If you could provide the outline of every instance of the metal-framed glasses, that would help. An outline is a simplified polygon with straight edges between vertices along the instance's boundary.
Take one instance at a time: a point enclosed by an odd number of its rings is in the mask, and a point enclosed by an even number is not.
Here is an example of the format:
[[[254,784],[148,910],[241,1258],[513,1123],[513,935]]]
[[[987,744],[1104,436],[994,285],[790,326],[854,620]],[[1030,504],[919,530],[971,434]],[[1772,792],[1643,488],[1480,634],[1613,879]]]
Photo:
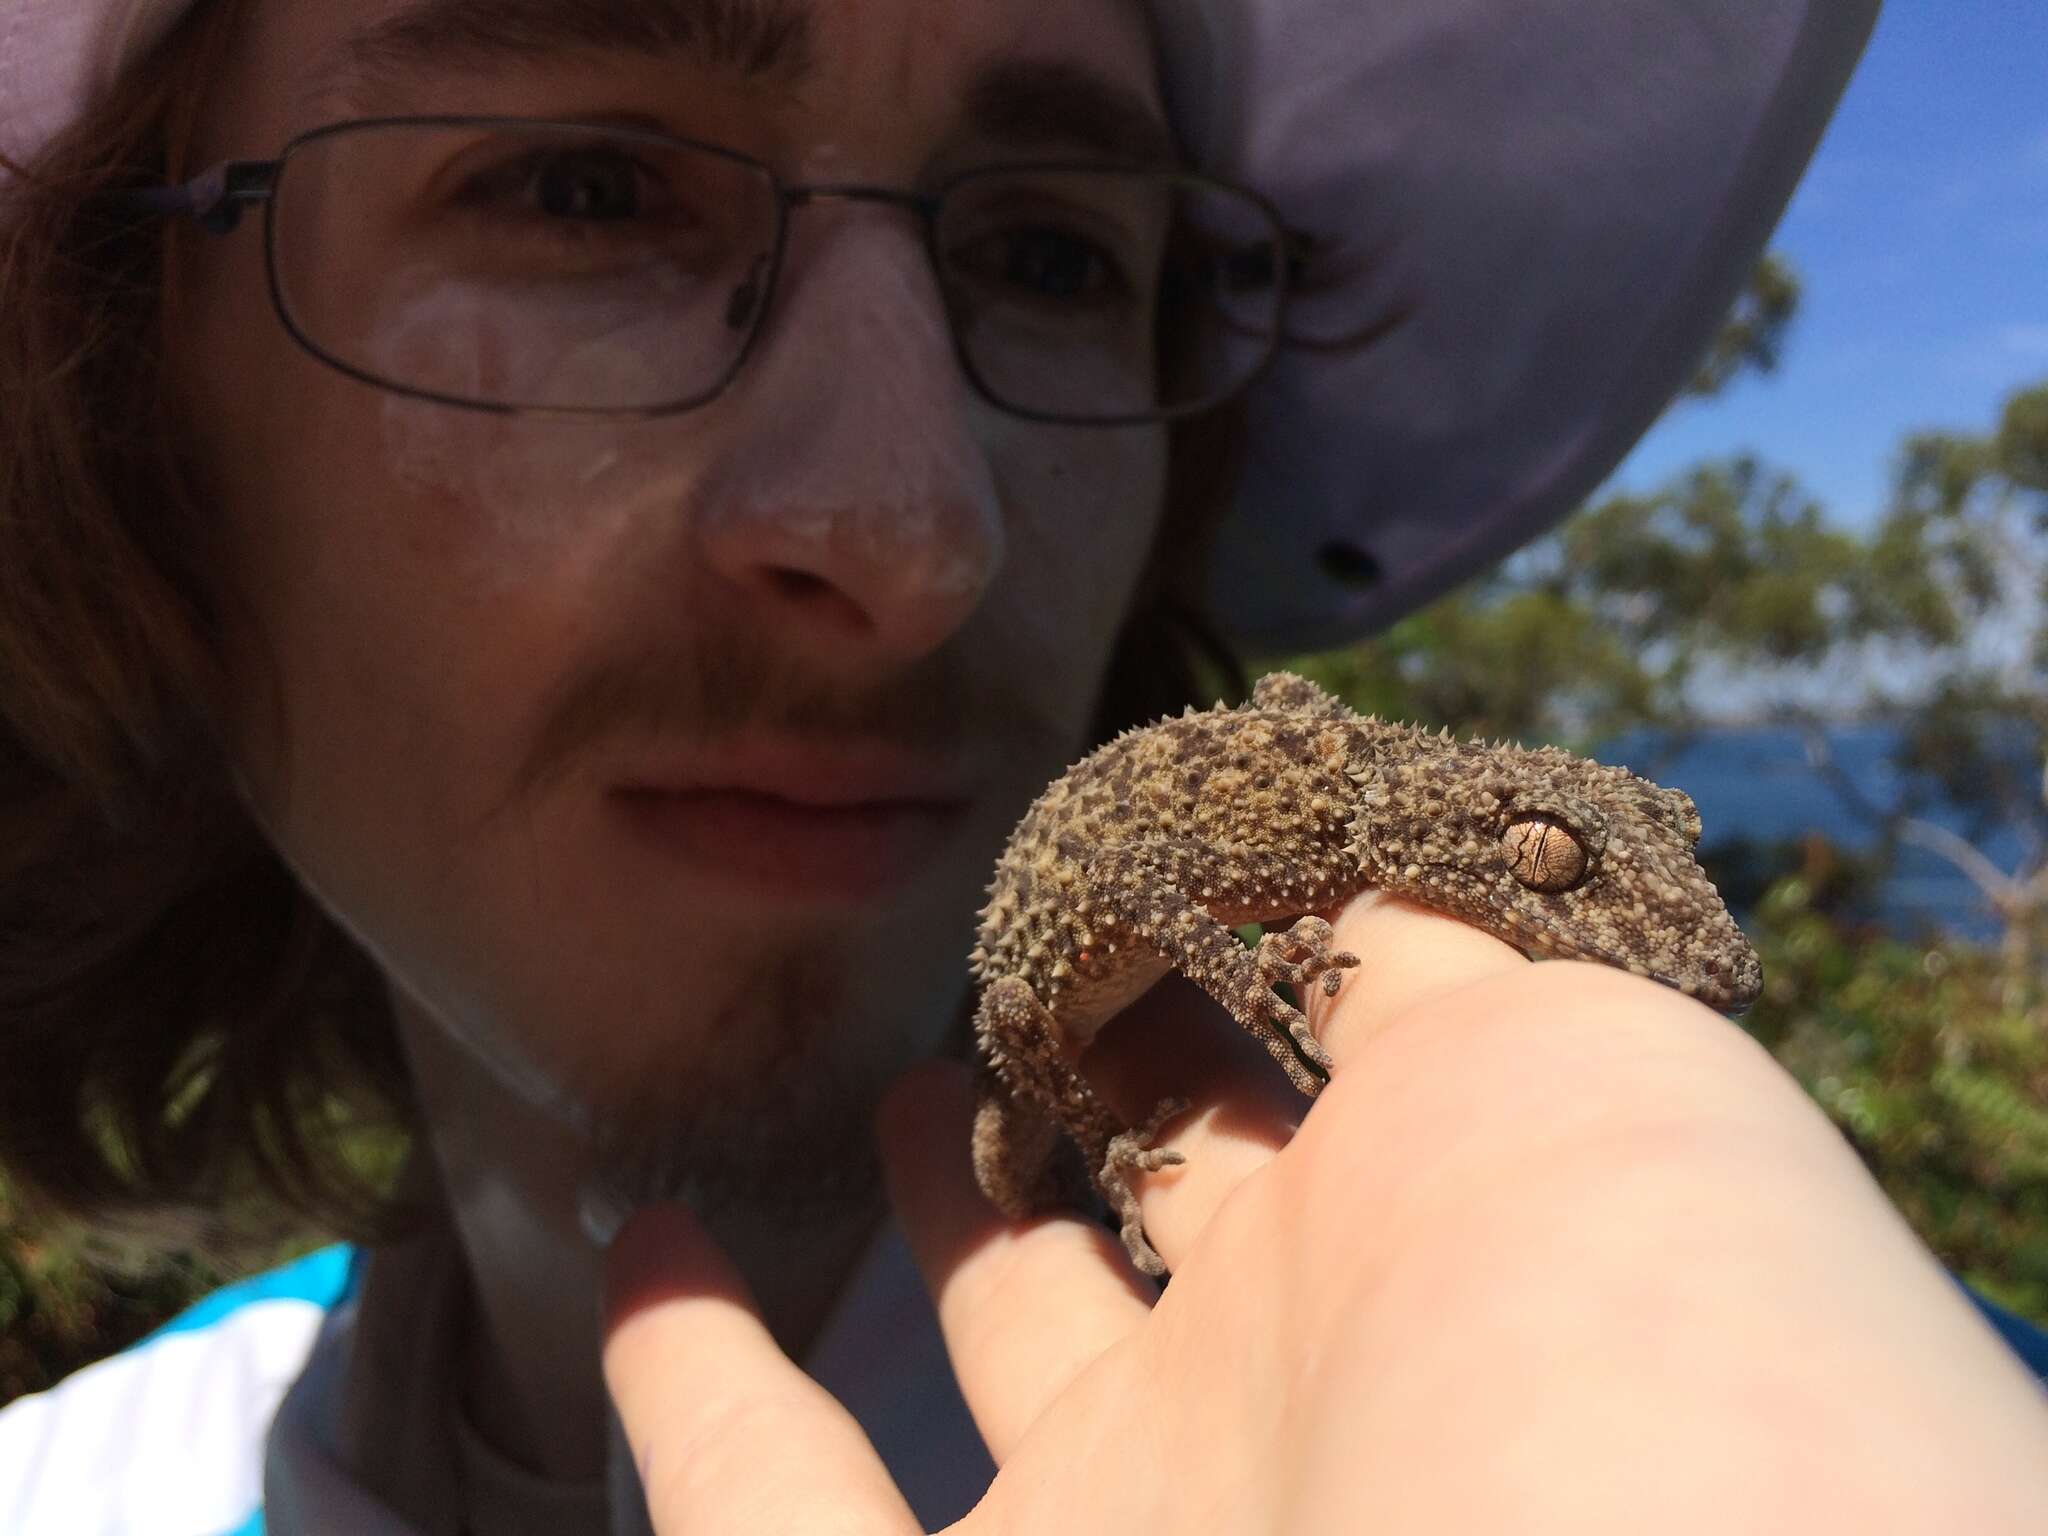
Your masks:
[[[526,119],[438,116],[349,121],[295,137],[275,160],[227,162],[184,184],[127,194],[135,210],[190,217],[216,234],[234,230],[248,206],[262,203],[269,290],[280,321],[302,348],[339,371],[401,395],[494,412],[650,416],[687,412],[727,390],[758,340],[783,266],[794,209],[850,199],[895,206],[919,218],[961,368],[982,397],[1014,415],[1051,423],[1115,425],[1178,418],[1211,408],[1247,385],[1269,363],[1280,338],[1288,288],[1307,245],[1259,195],[1212,178],[1170,169],[1064,160],[969,169],[927,193],[856,184],[789,185],[759,160],[717,145],[639,129]]]

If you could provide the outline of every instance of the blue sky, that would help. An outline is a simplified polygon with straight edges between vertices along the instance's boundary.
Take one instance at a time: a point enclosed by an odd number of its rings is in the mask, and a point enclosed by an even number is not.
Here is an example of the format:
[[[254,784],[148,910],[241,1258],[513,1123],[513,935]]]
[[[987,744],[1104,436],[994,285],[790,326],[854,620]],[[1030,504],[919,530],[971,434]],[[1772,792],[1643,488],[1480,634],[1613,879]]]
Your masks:
[[[1743,382],[1719,400],[1675,406],[1616,473],[1617,487],[1647,490],[1701,459],[1749,449],[1798,477],[1834,517],[1854,524],[1883,509],[1894,452],[1904,432],[1930,427],[1984,431],[2011,390],[2048,376],[2048,0],[1889,0],[1846,96],[1772,242],[1805,282],[1804,302],[1777,375]]]

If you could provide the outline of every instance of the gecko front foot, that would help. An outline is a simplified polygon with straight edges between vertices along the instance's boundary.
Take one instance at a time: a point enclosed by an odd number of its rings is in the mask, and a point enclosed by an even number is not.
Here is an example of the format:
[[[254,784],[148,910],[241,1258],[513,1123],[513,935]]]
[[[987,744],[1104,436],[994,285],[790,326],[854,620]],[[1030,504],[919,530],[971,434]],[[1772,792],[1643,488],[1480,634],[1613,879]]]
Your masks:
[[[1162,1100],[1145,1123],[1110,1139],[1098,1177],[1099,1188],[1121,1219],[1120,1236],[1134,1264],[1146,1274],[1156,1276],[1166,1273],[1166,1264],[1145,1238],[1138,1199],[1128,1180],[1131,1171],[1151,1172],[1185,1163],[1184,1155],[1151,1145],[1165,1123],[1189,1108],[1186,1099]]]
[[[1295,987],[1299,996],[1319,980],[1326,997],[1336,995],[1345,969],[1359,965],[1358,956],[1333,950],[1334,932],[1327,920],[1313,916],[1303,916],[1286,932],[1265,933],[1260,939],[1252,957],[1261,984],[1269,989],[1283,982]],[[1282,1023],[1304,1057],[1327,1074],[1334,1062],[1311,1031],[1302,1012],[1281,1002],[1275,1007],[1276,1021]]]

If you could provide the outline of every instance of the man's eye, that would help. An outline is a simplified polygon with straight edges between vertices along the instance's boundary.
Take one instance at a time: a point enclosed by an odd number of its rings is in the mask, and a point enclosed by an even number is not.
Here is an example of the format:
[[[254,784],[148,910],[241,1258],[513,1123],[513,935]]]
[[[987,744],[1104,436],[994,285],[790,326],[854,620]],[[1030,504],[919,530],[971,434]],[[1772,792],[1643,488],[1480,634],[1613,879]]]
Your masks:
[[[583,153],[553,157],[537,172],[534,182],[536,198],[542,210],[551,216],[588,220],[611,220],[635,217],[641,209],[641,188],[638,169],[624,157],[612,154]]]
[[[508,205],[553,219],[597,223],[636,219],[648,212],[648,179],[644,168],[633,158],[615,149],[542,150],[503,164],[470,180],[463,189],[462,201],[476,205]]]
[[[1097,302],[1121,299],[1129,292],[1121,268],[1113,256],[1091,241],[1056,227],[1038,226],[997,232],[951,252],[951,263],[959,274],[982,284],[995,284],[1024,291],[1033,297],[1059,301]]]

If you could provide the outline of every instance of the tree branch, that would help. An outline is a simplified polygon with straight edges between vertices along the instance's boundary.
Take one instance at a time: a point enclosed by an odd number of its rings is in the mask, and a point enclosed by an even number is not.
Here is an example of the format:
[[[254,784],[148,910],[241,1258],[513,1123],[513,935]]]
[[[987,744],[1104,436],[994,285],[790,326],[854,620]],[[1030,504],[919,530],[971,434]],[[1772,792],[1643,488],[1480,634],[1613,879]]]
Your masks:
[[[2020,880],[1999,869],[1989,858],[1965,839],[1943,827],[1914,817],[1900,817],[1896,823],[1896,833],[1901,841],[1917,845],[1944,858],[1969,878],[2001,914],[2009,919],[2024,912],[2032,883]]]

